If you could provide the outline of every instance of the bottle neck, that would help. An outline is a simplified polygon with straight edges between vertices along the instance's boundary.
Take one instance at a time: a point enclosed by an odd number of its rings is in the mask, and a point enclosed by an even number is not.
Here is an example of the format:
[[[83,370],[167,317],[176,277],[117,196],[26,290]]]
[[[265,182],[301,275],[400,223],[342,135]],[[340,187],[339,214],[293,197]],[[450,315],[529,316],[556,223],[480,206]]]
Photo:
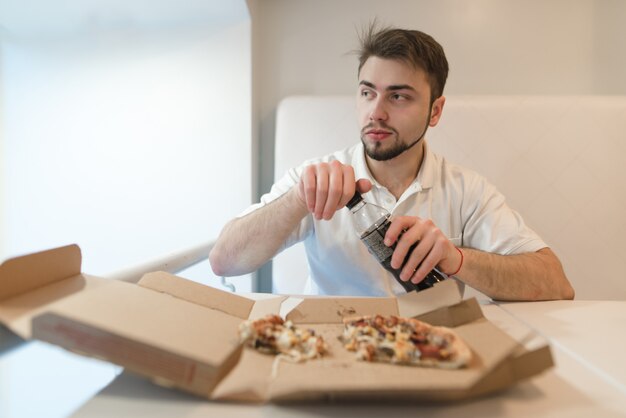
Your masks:
[[[385,209],[379,206],[366,202],[361,198],[359,201],[354,199],[350,203],[349,209],[353,216],[351,217],[357,233],[361,235],[373,229],[377,228],[381,225],[386,222],[390,215],[390,213]]]
[[[362,199],[356,203],[350,206],[349,209],[352,214],[354,214],[358,212],[362,209],[363,209],[366,204],[366,202]]]

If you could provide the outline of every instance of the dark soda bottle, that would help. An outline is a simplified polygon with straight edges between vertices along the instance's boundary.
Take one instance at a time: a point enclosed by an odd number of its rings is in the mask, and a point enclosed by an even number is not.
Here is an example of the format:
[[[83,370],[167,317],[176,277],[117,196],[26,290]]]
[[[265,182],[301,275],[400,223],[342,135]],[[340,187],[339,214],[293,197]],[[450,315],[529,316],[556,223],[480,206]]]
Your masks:
[[[405,260],[399,269],[394,269],[391,265],[391,259],[396,243],[389,247],[384,244],[384,237],[391,223],[389,219],[391,214],[385,209],[372,203],[365,202],[360,193],[355,191],[354,197],[345,205],[353,215],[353,221],[361,240],[366,246],[369,252],[376,257],[385,269],[391,273],[407,292],[424,290],[445,279],[444,275],[435,269],[428,273],[426,277],[421,282],[416,284],[409,281],[403,281],[400,277],[400,273],[407,260]],[[411,254],[417,243],[415,243],[409,250],[407,257]]]

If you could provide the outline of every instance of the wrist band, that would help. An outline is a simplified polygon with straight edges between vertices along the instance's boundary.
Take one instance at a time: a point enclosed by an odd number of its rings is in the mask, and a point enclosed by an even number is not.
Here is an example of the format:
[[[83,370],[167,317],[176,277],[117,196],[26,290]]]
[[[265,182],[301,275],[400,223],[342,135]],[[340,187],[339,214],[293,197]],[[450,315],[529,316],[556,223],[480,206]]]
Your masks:
[[[458,268],[455,272],[448,274],[448,276],[452,276],[457,274],[460,271],[463,264],[464,258],[463,251],[462,253],[461,249],[455,246],[455,249],[459,252],[461,256],[461,260],[460,264]]]

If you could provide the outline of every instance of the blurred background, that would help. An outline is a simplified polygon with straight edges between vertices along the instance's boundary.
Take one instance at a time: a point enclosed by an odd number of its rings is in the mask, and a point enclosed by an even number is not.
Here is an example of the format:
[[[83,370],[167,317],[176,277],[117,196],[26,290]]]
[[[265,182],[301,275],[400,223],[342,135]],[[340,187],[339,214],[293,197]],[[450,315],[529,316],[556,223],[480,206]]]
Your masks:
[[[445,48],[452,68],[446,94],[497,94],[626,95],[626,26],[626,2],[615,0],[385,0],[188,0],[180,3],[172,0],[66,0],[54,3],[41,0],[0,0],[0,254],[3,258],[75,242],[82,246],[84,272],[103,274],[216,237],[224,223],[268,190],[273,181],[274,121],[276,108],[281,99],[292,94],[353,94],[356,83],[357,32],[376,18],[381,24],[420,29],[434,36]],[[241,290],[267,290],[271,270],[266,266],[259,275],[233,279]],[[217,283],[206,262],[186,274],[211,284]]]
[[[215,238],[225,220],[245,208],[252,200],[251,103],[251,20],[245,1],[149,1],[69,0],[60,2],[0,0],[0,87],[2,163],[0,169],[2,184],[0,250],[5,257],[77,242],[83,250],[83,272],[100,275]],[[214,279],[207,262],[198,268],[198,278]],[[240,278],[239,288],[251,290],[250,276]]]

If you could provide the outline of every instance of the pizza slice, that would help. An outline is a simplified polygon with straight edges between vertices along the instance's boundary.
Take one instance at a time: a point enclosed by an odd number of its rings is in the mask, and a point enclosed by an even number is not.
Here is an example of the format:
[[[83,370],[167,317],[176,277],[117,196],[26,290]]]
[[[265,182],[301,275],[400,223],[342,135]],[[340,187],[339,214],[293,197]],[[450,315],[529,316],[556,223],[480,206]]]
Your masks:
[[[267,315],[266,317],[255,320],[247,320],[240,324],[239,329],[239,333],[240,341],[253,348],[261,352],[269,354],[279,354],[294,362],[299,362],[315,358],[322,357],[327,351],[327,346],[322,337],[316,334],[314,330],[296,327],[291,321],[284,321],[279,315]]]
[[[471,350],[463,340],[449,328],[433,326],[424,322],[411,318],[405,318],[394,316],[384,317],[380,315],[344,319],[344,330],[342,338],[345,348],[356,353],[357,359],[365,361],[378,362],[386,362],[398,364],[422,366],[451,369],[455,369],[467,366],[472,356]]]

